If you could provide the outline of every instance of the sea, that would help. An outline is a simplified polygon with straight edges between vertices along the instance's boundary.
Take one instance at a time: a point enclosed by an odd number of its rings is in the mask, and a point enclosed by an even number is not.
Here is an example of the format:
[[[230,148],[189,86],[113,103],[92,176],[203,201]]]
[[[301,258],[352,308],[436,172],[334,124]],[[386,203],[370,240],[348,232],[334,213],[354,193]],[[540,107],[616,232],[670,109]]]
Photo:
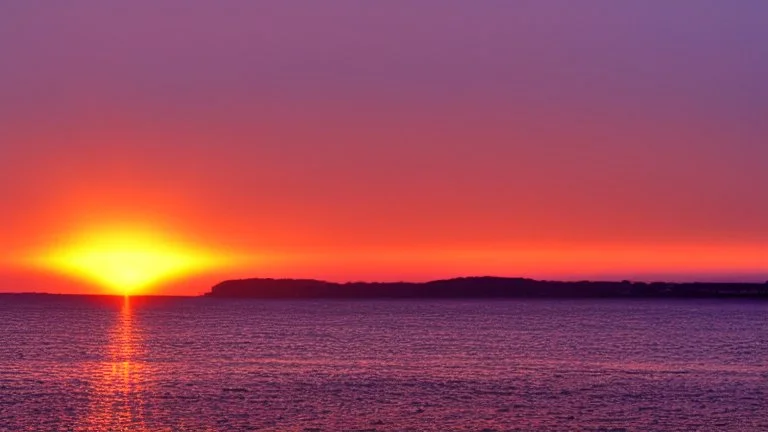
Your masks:
[[[382,301],[278,301],[169,297],[103,297],[40,295],[0,295],[0,431],[627,431],[768,431],[768,302],[736,300],[624,300]]]

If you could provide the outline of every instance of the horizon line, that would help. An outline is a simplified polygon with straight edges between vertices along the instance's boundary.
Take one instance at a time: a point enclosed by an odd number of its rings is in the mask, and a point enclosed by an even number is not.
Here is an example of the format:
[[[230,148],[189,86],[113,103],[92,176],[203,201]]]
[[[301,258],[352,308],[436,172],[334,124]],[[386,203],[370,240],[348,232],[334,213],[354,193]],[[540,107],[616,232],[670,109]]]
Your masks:
[[[688,285],[701,284],[736,285],[768,285],[768,274],[765,281],[709,281],[705,280],[689,281],[641,280],[627,279],[539,279],[530,277],[516,276],[475,275],[473,276],[461,276],[432,279],[421,281],[409,281],[405,280],[389,281],[363,280],[350,280],[343,282],[339,282],[313,278],[271,277],[252,277],[225,279],[209,287],[210,290],[219,285],[227,282],[257,280],[270,281],[309,281],[325,283],[335,285],[358,284],[407,284],[420,285],[435,282],[465,279],[497,279],[524,280],[551,283],[615,283],[648,284]],[[0,291],[0,295],[31,295],[69,296],[116,297],[128,297],[135,298],[150,297],[187,298],[206,297],[210,291],[197,294],[165,294],[161,293],[153,294],[142,294],[130,295],[110,293],[88,292],[69,292],[61,293],[41,291]]]

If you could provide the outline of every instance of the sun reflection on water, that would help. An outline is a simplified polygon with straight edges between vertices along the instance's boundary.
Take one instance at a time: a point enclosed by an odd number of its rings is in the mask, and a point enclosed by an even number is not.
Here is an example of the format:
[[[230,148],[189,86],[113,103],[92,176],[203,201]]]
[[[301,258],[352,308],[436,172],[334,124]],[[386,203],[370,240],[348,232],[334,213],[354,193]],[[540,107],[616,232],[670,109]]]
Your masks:
[[[135,312],[132,307],[130,297],[125,296],[114,326],[111,330],[104,360],[94,366],[92,373],[93,378],[91,403],[87,414],[78,430],[83,431],[148,431],[144,420],[145,401],[143,397],[146,380],[146,364],[140,360],[143,348],[143,341],[140,333],[134,329]]]

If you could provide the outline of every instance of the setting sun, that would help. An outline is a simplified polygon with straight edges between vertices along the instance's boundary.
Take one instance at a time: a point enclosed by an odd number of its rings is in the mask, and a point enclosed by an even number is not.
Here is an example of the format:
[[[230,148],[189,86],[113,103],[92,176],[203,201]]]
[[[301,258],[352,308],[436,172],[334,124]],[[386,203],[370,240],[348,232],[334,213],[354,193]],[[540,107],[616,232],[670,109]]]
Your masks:
[[[33,260],[35,264],[46,269],[94,282],[116,293],[128,295],[139,294],[160,283],[179,277],[223,266],[227,262],[224,258],[172,239],[161,233],[146,229],[111,228],[91,231],[79,234],[60,245],[35,256]]]

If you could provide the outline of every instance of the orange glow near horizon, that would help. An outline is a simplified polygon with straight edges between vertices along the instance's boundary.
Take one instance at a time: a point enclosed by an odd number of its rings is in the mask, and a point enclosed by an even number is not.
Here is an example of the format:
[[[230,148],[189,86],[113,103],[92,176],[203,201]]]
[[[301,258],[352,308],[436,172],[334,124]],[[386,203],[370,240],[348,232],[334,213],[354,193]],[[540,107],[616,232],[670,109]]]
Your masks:
[[[59,232],[72,233],[53,242],[49,239],[40,239],[41,247],[31,247],[18,259],[4,260],[19,270],[30,270],[37,276],[58,275],[85,285],[68,285],[62,281],[51,280],[51,285],[12,285],[16,290],[61,293],[95,293],[125,295],[147,295],[158,294],[197,295],[206,292],[210,286],[223,280],[249,277],[322,279],[337,282],[356,280],[377,281],[409,280],[418,281],[464,276],[492,276],[571,280],[575,279],[696,280],[725,279],[732,275],[741,279],[761,281],[768,270],[768,251],[760,244],[687,244],[568,242],[541,242],[456,244],[452,242],[420,244],[414,241],[401,247],[376,244],[322,243],[311,248],[293,247],[278,248],[266,246],[271,240],[274,244],[275,234],[265,231],[259,234],[259,249],[254,235],[234,246],[225,249],[184,239],[211,238],[219,245],[235,245],[233,239],[206,231],[206,227],[191,223],[187,226],[151,223],[145,218],[132,223],[110,224],[81,221],[82,228],[58,228]]]
[[[766,249],[758,245],[689,245],[565,243],[560,244],[544,243],[480,245],[426,245],[403,248],[362,247],[355,249],[330,245],[314,250],[281,250],[261,251],[256,256],[253,249],[246,254],[221,253],[182,241],[168,231],[144,226],[113,226],[80,230],[56,244],[27,255],[26,267],[38,273],[53,273],[100,286],[102,293],[125,295],[145,295],[171,292],[186,295],[204,293],[209,285],[221,280],[242,277],[311,278],[342,282],[353,280],[381,281],[404,280],[420,281],[462,276],[486,276],[530,277],[537,279],[632,279],[637,280],[676,279],[681,275],[690,275],[687,279],[709,280],[710,276],[735,275],[760,280],[768,268]],[[171,286],[173,281],[201,277],[188,285]],[[94,292],[83,287],[78,292]],[[56,287],[45,291],[60,292]]]
[[[224,267],[229,265],[233,262],[232,258],[185,244],[159,231],[145,228],[129,227],[111,227],[102,229],[89,230],[76,234],[62,244],[32,255],[29,260],[34,267],[63,274],[92,282],[106,289],[111,293],[125,295],[146,294],[155,286],[173,279]]]

